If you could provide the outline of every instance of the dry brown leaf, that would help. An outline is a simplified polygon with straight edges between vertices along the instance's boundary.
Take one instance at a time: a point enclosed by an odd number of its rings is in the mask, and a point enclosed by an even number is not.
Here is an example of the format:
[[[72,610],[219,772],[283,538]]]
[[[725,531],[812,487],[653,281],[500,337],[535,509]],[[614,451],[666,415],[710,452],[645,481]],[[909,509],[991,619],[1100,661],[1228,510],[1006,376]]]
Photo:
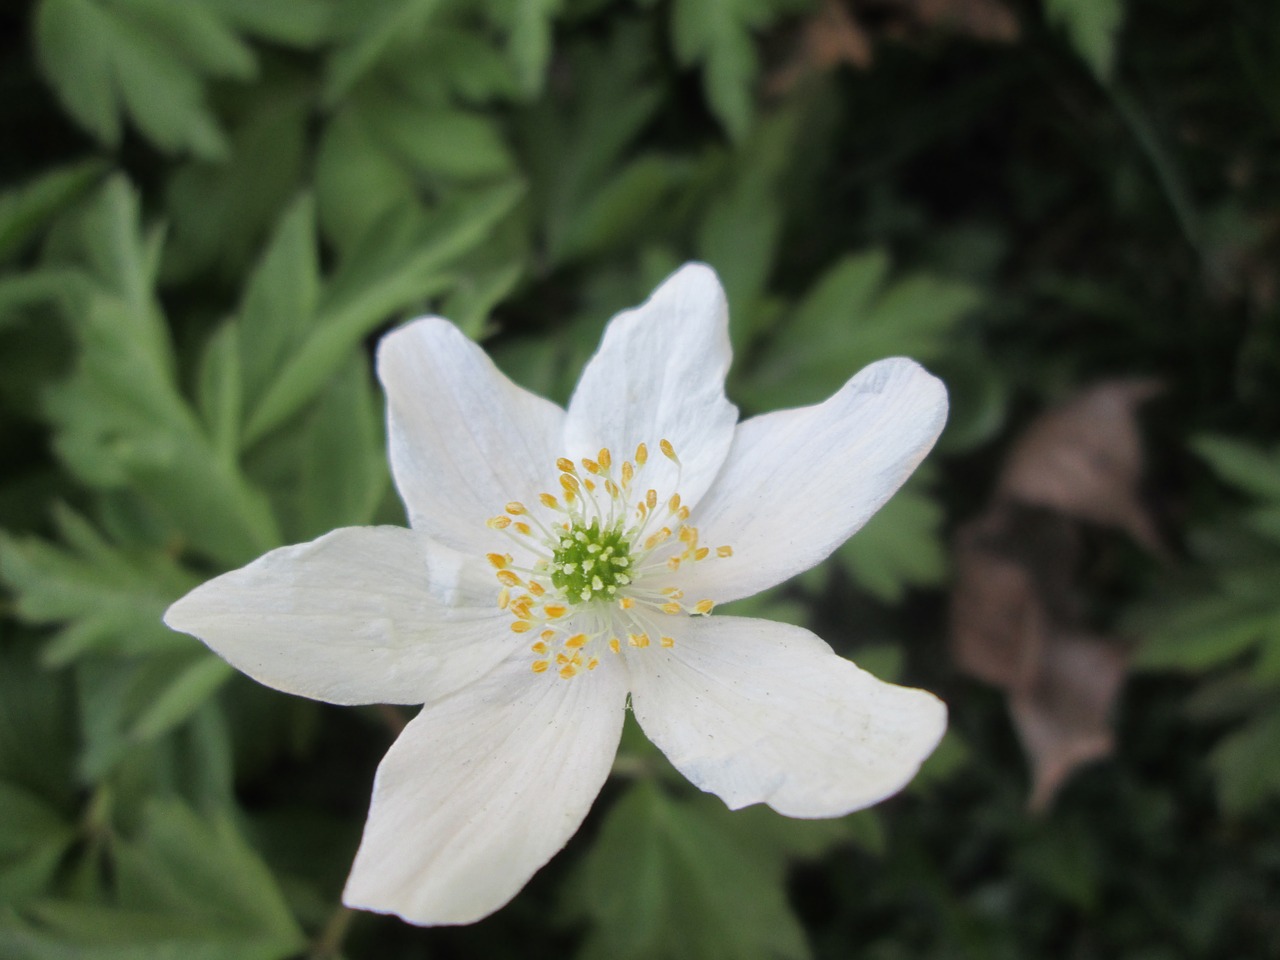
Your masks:
[[[846,64],[865,69],[872,63],[872,49],[870,39],[841,0],[824,0],[818,10],[803,24],[795,51],[789,60],[773,71],[767,82],[768,91],[776,95],[786,93],[807,76],[828,71],[838,66]]]
[[[944,29],[950,32],[969,36],[982,40],[998,42],[1012,42],[1019,37],[1019,24],[1012,11],[999,0],[894,0],[894,4],[905,9],[913,19],[923,26]]]
[[[1100,383],[1039,416],[1014,443],[1001,472],[993,502],[981,516],[958,529],[954,543],[956,577],[951,598],[951,650],[960,670],[1006,690],[1015,726],[1032,767],[1031,809],[1044,810],[1071,773],[1081,764],[1110,754],[1113,744],[1110,716],[1127,671],[1123,644],[1093,631],[1083,615],[1091,585],[1080,572],[1084,524],[1125,531],[1157,554],[1164,551],[1157,527],[1141,501],[1142,449],[1136,414],[1139,406],[1159,391],[1154,381],[1129,379]]]
[[[1024,432],[1008,456],[997,485],[997,496],[1051,508],[1082,521],[1126,530],[1135,540],[1157,553],[1165,552],[1160,537],[1139,495],[1143,458],[1136,410],[1161,390],[1159,383],[1150,379],[1109,380],[1086,390],[1040,416]]]
[[[1037,812],[1046,809],[1063,783],[1078,766],[1109,755],[1114,747],[1110,717],[1127,672],[1126,658],[1113,640],[1083,632],[1057,631],[1044,643],[1038,683],[1026,690],[1014,691],[1010,697],[1010,709],[1023,746],[1032,763],[1032,790],[1028,805]]]

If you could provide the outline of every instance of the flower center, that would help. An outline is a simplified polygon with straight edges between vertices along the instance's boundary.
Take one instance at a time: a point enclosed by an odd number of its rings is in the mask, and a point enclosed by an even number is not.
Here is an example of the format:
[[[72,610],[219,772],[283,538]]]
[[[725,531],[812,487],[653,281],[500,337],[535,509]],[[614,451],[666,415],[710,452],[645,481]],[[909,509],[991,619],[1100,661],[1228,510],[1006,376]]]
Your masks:
[[[585,527],[579,522],[574,522],[561,538],[552,558],[550,569],[552,585],[567,598],[587,602],[599,595],[607,598],[616,596],[619,587],[628,585],[631,581],[629,573],[631,547],[619,524],[602,530],[598,519],[593,519],[590,525]]]
[[[514,617],[510,630],[518,634],[537,632],[532,671],[548,673],[554,664],[556,674],[566,680],[599,666],[597,641],[618,655],[623,648],[671,647],[676,642],[663,627],[662,620],[672,615],[709,614],[714,603],[706,598],[686,607],[679,583],[681,569],[712,556],[712,549],[701,545],[697,528],[688,523],[690,512],[677,491],[665,499],[639,482],[648,460],[647,446],[641,443],[632,460],[624,461],[616,471],[610,450],[602,449],[596,459],[583,458],[580,467],[566,458],[558,459],[560,496],[542,492],[533,511],[520,502],[508,502],[504,513],[489,519],[488,527],[503,532],[519,546],[520,555],[492,553],[487,555],[501,585],[497,603]],[[679,468],[680,461],[672,445],[664,438],[658,449]],[[731,556],[730,546],[716,547],[714,556]]]

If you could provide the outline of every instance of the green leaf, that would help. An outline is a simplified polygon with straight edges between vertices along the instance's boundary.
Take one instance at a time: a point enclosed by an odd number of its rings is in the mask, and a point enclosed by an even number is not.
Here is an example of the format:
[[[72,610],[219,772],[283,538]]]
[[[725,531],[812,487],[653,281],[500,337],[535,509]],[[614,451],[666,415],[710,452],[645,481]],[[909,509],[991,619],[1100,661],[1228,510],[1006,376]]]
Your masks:
[[[704,70],[703,83],[712,110],[734,139],[743,139],[751,122],[753,111],[753,86],[758,70],[758,62],[751,30],[765,25],[772,18],[769,0],[675,0],[672,11],[672,37],[676,56],[681,64],[688,67],[702,65]]]
[[[396,311],[450,285],[445,269],[454,261],[483,242],[494,225],[512,209],[522,192],[518,185],[506,184],[474,193],[458,195],[423,222],[411,214],[387,225],[386,231],[372,233],[363,249],[356,251],[326,289],[317,319],[307,338],[285,362],[246,425],[244,442],[249,445],[288,420],[316,395],[363,338],[386,321]]]
[[[75,788],[71,760],[74,747],[74,702],[70,679],[65,673],[53,673],[42,667],[34,655],[31,644],[18,644],[5,637],[0,643],[0,779],[65,809],[73,804]]]
[[[951,336],[961,319],[981,302],[979,290],[965,283],[919,272],[890,279],[888,256],[881,250],[876,249],[844,257],[827,271],[802,299],[759,363],[742,378],[741,391],[754,408],[771,409],[821,401],[838,390],[859,369],[876,360],[901,354],[924,362],[946,355]]]
[[[347,361],[319,399],[307,423],[300,458],[300,480],[294,496],[299,519],[293,540],[309,540],[337,527],[371,524],[376,510],[388,490],[389,482],[379,398],[370,380],[367,360],[361,352]]]
[[[941,506],[921,488],[921,479],[918,474],[902,488],[850,539],[835,554],[861,588],[886,603],[895,604],[902,600],[908,587],[933,586],[942,583],[947,573],[947,555],[941,532],[944,516]]]
[[[154,801],[148,806],[139,838],[113,844],[112,855],[117,904],[104,904],[51,900],[23,903],[19,922],[0,925],[0,948],[8,958],[58,958],[85,957],[97,960],[282,960],[299,952],[306,943],[268,868],[223,815],[202,820],[177,801]]]
[[[1191,449],[1209,464],[1221,479],[1243,492],[1267,501],[1280,502],[1280,448],[1265,450],[1255,445],[1221,436],[1205,435],[1191,439]]]
[[[71,115],[110,148],[120,146],[123,113],[127,113],[146,136],[167,153],[187,151],[214,160],[226,155],[226,141],[206,101],[206,83],[213,77],[249,79],[257,72],[254,55],[227,23],[200,0],[174,4],[166,0],[42,0],[36,12],[36,48],[42,67]]]
[[[422,33],[439,4],[437,0],[381,0],[379,2],[356,5],[350,3],[344,11],[350,31],[349,36],[330,58],[324,92],[325,101],[331,105],[338,101],[398,43]]]
[[[1065,30],[1072,45],[1100,81],[1108,83],[1113,73],[1120,28],[1124,17],[1124,0],[1043,0],[1047,19]]]
[[[59,812],[41,798],[8,782],[0,780],[0,809],[4,814],[0,819],[0,904],[26,899],[44,892],[68,848],[75,839],[76,833]]]
[[[59,528],[70,549],[64,549],[37,538],[16,538],[0,533],[0,578],[15,592],[15,614],[27,623],[60,626],[43,652],[48,663],[61,666],[91,651],[130,654],[188,648],[189,642],[164,626],[160,617],[171,602],[196,585],[196,579],[176,565],[172,557],[159,551],[123,550],[111,544],[84,519],[65,508],[55,512]]]
[[[526,97],[535,97],[542,91],[551,54],[553,21],[563,7],[563,0],[489,0],[488,4],[493,16],[504,25],[507,38],[509,54],[513,62],[520,89]]]
[[[592,922],[578,957],[617,960],[680,957],[687,960],[805,958],[809,953],[802,929],[788,906],[784,885],[789,856],[814,856],[848,834],[840,821],[790,821],[760,807],[730,814],[716,799],[701,794],[684,801],[671,799],[650,783],[638,783],[610,809],[593,848],[574,875],[568,889],[571,912]]]
[[[1144,613],[1135,613],[1130,626],[1144,638],[1134,662],[1136,667],[1149,670],[1174,669],[1198,672],[1234,658],[1264,640],[1280,647],[1280,604],[1273,587],[1244,593],[1204,591],[1188,596],[1175,597],[1154,605]]]
[[[29,243],[51,218],[85,193],[103,174],[106,165],[100,160],[95,159],[49,170],[29,182],[0,194],[0,262],[10,259]]]
[[[155,739],[187,720],[232,676],[233,671],[228,663],[210,654],[196,657],[187,665],[174,673],[168,682],[134,721],[129,735],[139,740]]]
[[[165,252],[165,278],[180,281],[211,270],[226,281],[239,282],[276,220],[281,216],[307,175],[309,126],[313,120],[313,92],[302,77],[287,76],[255,87],[253,96],[243,103],[241,112],[230,121],[230,153],[222,163],[192,160],[179,167],[168,181],[165,197],[170,229]]]
[[[1227,815],[1239,816],[1254,810],[1264,802],[1280,794],[1280,753],[1275,748],[1280,739],[1280,710],[1273,710],[1255,718],[1241,729],[1223,739],[1215,748],[1210,757],[1210,764],[1214,771],[1219,801]]]

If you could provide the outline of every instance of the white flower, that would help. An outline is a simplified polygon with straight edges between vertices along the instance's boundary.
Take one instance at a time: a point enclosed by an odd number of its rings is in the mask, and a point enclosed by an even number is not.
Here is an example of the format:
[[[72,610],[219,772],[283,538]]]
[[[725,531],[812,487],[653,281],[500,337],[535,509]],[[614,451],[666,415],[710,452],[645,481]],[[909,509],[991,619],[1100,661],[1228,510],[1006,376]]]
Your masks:
[[[200,638],[239,670],[276,689],[334,703],[425,703],[380,763],[364,835],[344,894],[345,903],[423,924],[470,923],[503,906],[576,831],[610,772],[628,703],[648,736],[693,783],[736,808],[760,802],[792,817],[833,817],[873,804],[904,787],[945,731],[945,706],[929,693],[881,682],[843,659],[807,629],[768,621],[707,615],[715,605],[754,594],[818,563],[860,527],[893,493],[932,446],[946,418],[946,393],[941,383],[909,359],[888,359],[866,368],[822,405],[761,415],[741,423],[723,391],[730,355],[725,297],[712,270],[695,263],[676,272],[642,306],[614,317],[565,411],[509,382],[474,343],[441,318],[419,319],[387,335],[378,349],[378,370],[388,398],[390,460],[412,527],[349,528],[276,551],[194,590],[168,609],[166,623]]]

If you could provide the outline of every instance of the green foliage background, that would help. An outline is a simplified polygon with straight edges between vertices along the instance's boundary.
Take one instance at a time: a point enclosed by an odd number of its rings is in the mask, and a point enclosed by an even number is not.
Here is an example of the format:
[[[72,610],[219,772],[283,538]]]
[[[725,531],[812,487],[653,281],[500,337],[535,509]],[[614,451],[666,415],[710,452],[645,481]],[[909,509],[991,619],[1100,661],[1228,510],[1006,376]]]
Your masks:
[[[1280,955],[1280,411],[1276,263],[1280,201],[1280,12],[1267,0],[1055,0],[1011,2],[1017,37],[984,43],[922,1],[862,0],[849,4],[873,44],[874,62],[777,82],[820,3],[791,0],[16,0],[0,6],[0,759],[0,955],[9,958],[561,957],[608,958],[1212,958]],[[911,354],[949,382],[954,413],[936,455],[890,506],[826,565],[749,605],[770,616],[807,624],[872,670],[937,690],[952,706],[953,732],[907,795],[839,822],[790,822],[760,808],[734,815],[680,781],[634,729],[584,831],[506,910],[470,929],[421,930],[338,907],[377,760],[391,739],[386,711],[324,707],[259,688],[159,619],[167,603],[212,574],[341,525],[404,521],[388,479],[369,345],[382,329],[427,310],[451,317],[521,383],[563,401],[606,320],[690,257],[715,265],[729,293],[737,361],[729,391],[746,413],[822,399],[870,359]],[[1164,562],[1105,532],[1096,548],[1112,573],[1095,616],[1136,652],[1118,717],[1117,756],[1079,773],[1045,815],[1026,814],[1027,772],[998,694],[955,673],[944,648],[948,531],[982,506],[1008,441],[1035,410],[1109,374],[1155,374],[1167,390],[1147,419],[1149,498],[1173,548]]]

